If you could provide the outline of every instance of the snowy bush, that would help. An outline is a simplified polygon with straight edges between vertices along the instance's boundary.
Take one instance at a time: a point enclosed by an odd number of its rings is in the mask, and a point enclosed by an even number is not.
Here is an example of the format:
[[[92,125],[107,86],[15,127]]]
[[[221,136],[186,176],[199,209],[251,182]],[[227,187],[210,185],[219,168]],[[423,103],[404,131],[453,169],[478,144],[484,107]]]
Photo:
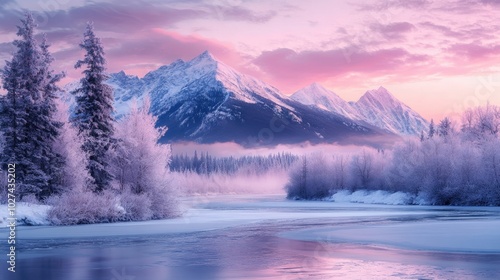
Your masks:
[[[180,215],[179,203],[178,198],[178,193],[172,187],[172,185],[164,184],[158,184],[153,187],[152,191],[147,194],[151,202],[151,210],[153,214],[152,217],[154,219],[159,219],[170,218],[175,217]]]
[[[98,194],[90,191],[73,191],[62,194],[58,199],[54,199],[54,204],[48,213],[48,217],[52,224],[60,225],[90,224],[95,223],[106,223],[119,221],[125,219],[125,210],[120,204],[120,199],[112,191],[104,191]]]
[[[122,194],[120,201],[121,205],[125,211],[124,220],[147,220],[152,218],[153,214],[151,207],[151,199],[145,194],[135,194],[128,192]]]

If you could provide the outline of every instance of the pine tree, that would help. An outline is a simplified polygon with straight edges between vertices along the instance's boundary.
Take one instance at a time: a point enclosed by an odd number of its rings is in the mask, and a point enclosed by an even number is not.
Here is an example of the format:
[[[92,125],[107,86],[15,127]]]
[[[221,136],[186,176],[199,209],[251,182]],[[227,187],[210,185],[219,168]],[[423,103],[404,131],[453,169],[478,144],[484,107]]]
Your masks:
[[[113,105],[113,93],[111,87],[105,84],[105,80],[109,77],[105,74],[105,61],[103,48],[100,39],[95,36],[93,25],[88,23],[84,36],[84,40],[79,46],[86,51],[84,59],[77,62],[75,68],[86,66],[82,73],[85,76],[80,80],[81,86],[72,93],[76,95],[76,104],[75,116],[73,120],[78,129],[79,135],[83,137],[84,141],[82,148],[88,157],[88,163],[87,168],[91,177],[90,188],[96,192],[99,192],[109,187],[112,177],[108,169],[110,152],[115,141],[113,139],[114,130]]]
[[[451,122],[448,117],[446,117],[439,123],[438,128],[438,135],[442,137],[447,137],[452,131],[452,126]]]
[[[429,139],[433,137],[435,132],[435,127],[433,119],[431,119],[431,124],[430,122],[428,136]]]
[[[55,192],[54,184],[57,180],[58,169],[61,163],[60,158],[53,150],[53,143],[59,132],[60,124],[54,119],[56,82],[60,79],[61,75],[55,75],[50,68],[51,59],[45,39],[40,47],[33,36],[36,25],[31,14],[27,14],[16,34],[21,38],[12,42],[17,49],[11,61],[7,61],[2,73],[3,87],[8,93],[1,98],[0,124],[5,136],[5,144],[2,154],[2,166],[11,163],[16,163],[16,180],[18,184],[18,191],[21,199],[24,195],[33,194],[43,198]]]
[[[37,132],[38,138],[41,142],[41,159],[40,166],[49,179],[48,186],[42,190],[39,197],[46,197],[54,193],[58,193],[61,188],[61,181],[64,162],[63,157],[54,150],[54,144],[60,133],[63,123],[56,119],[57,107],[56,102],[57,98],[56,93],[59,89],[56,84],[64,75],[55,73],[49,67],[54,60],[48,49],[49,47],[45,35],[40,46],[41,54],[41,58],[40,76],[42,83],[42,100],[39,106],[40,114],[38,120],[38,126],[44,128]]]

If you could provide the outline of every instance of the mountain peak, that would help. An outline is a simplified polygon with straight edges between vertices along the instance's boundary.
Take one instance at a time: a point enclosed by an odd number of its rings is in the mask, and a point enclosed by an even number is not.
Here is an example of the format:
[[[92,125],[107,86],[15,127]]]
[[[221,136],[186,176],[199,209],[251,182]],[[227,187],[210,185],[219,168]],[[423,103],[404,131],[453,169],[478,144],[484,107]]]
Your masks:
[[[218,61],[214,55],[207,50],[205,51],[190,61],[195,62],[207,62],[214,63],[218,62]]]
[[[377,89],[368,90],[354,105],[366,121],[378,127],[384,128],[395,133],[411,135],[411,134],[418,135],[418,133],[427,127],[427,121],[409,107],[395,97],[384,87],[381,86]]]
[[[326,91],[331,92],[331,91],[327,89],[323,86],[317,82],[315,82],[311,84],[310,85],[305,87],[304,89],[318,90],[322,91]]]
[[[324,87],[324,86],[317,82],[315,82],[303,88],[295,93],[293,94],[302,95],[300,94],[315,95],[324,95],[328,96],[332,95],[336,96],[336,94],[332,91]]]
[[[376,89],[369,90],[360,98],[367,97],[371,97],[376,99],[393,100],[397,100],[385,87],[381,86],[380,87]]]
[[[307,105],[312,105],[324,110],[329,111],[348,117],[352,119],[357,119],[357,115],[350,105],[331,90],[327,89],[320,84],[316,82],[298,91],[291,95],[291,99],[300,103]]]

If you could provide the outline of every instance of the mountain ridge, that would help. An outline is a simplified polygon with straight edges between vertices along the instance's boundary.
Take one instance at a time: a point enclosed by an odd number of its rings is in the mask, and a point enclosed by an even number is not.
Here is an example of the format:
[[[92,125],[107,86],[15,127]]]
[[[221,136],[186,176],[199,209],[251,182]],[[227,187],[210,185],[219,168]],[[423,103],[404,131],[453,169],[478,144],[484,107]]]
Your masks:
[[[415,111],[399,100],[384,87],[380,86],[379,88],[366,91],[357,101],[348,102],[339,97],[338,95],[316,83],[314,83],[290,95],[291,98],[306,105],[315,106],[330,111],[340,113],[343,109],[345,115],[357,120],[366,122],[370,124],[397,134],[406,135],[418,135],[428,127],[429,123]]]
[[[131,102],[135,99],[140,106],[144,97],[149,96],[151,103],[151,112],[158,117],[158,125],[163,125],[169,128],[162,141],[166,142],[185,141],[193,141],[203,143],[226,142],[236,142],[246,146],[259,145],[272,145],[303,142],[320,143],[347,143],[354,141],[362,144],[377,145],[373,139],[390,138],[399,137],[394,133],[354,117],[356,113],[351,104],[338,98],[333,98],[331,110],[337,102],[342,105],[341,110],[333,111],[319,109],[284,95],[276,88],[248,75],[242,74],[218,60],[207,51],[188,61],[178,60],[151,71],[141,78],[127,74],[123,71],[111,74],[107,83],[114,88],[116,117],[120,118],[127,113]],[[71,91],[71,87],[75,87],[75,82],[66,87],[66,91]],[[319,84],[314,85],[319,88]]]

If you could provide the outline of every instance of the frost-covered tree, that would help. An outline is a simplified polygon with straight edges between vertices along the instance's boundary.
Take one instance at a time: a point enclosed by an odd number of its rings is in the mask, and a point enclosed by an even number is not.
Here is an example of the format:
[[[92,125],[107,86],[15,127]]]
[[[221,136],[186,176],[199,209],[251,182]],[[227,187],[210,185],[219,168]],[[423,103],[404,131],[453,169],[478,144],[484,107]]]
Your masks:
[[[441,120],[438,126],[437,131],[439,136],[442,137],[446,137],[450,134],[451,134],[453,130],[451,121],[450,120],[448,117],[446,117],[442,120]]]
[[[482,139],[489,135],[498,136],[500,129],[500,107],[488,104],[485,106],[468,109],[463,115],[462,118],[462,130],[468,138]]]
[[[61,170],[60,185],[64,187],[63,191],[72,192],[83,191],[89,179],[88,169],[82,167],[87,166],[87,157],[81,148],[83,144],[82,140],[78,135],[77,128],[70,123],[69,108],[67,104],[60,100],[56,102],[57,110],[56,119],[63,124],[60,130],[60,134],[57,138],[54,144],[54,150],[64,159],[64,164]]]
[[[131,219],[164,218],[176,215],[177,204],[174,189],[168,177],[171,152],[169,145],[157,143],[167,129],[154,127],[158,118],[149,113],[149,101],[146,100],[142,108],[132,107],[131,112],[118,122],[116,129],[117,147],[113,161],[113,171],[116,182],[123,195],[122,199],[125,204],[127,212],[132,215]],[[150,212],[142,212],[137,216],[137,211],[144,211],[149,208]],[[152,216],[147,217],[148,213]]]
[[[64,165],[64,159],[54,148],[54,143],[59,136],[64,122],[57,120],[58,109],[56,104],[58,100],[56,93],[59,89],[56,83],[60,81],[64,75],[53,71],[50,66],[54,60],[48,49],[50,45],[47,42],[45,34],[40,46],[41,56],[41,62],[40,73],[42,84],[42,99],[39,105],[40,114],[38,119],[38,124],[32,124],[35,126],[44,128],[36,132],[36,136],[41,143],[41,160],[40,164],[43,171],[48,175],[49,179],[47,188],[44,188],[40,194],[41,197],[47,197],[55,193],[59,193],[63,186],[62,181],[62,169]]]
[[[336,168],[334,159],[320,154],[315,154],[308,157],[307,156],[303,156],[302,160],[298,161],[290,173],[290,179],[288,183],[285,187],[287,191],[287,197],[294,199],[316,199],[323,198],[329,195],[334,188],[336,187],[337,179],[343,180],[337,177]]]
[[[287,192],[287,198],[292,199],[308,199],[313,198],[308,195],[308,193],[314,194],[308,191],[308,186],[307,182],[308,174],[308,161],[306,156],[303,156],[301,160],[291,169],[289,181],[285,188]]]
[[[84,141],[82,147],[83,151],[88,155],[88,161],[87,168],[91,177],[90,184],[91,189],[98,192],[108,188],[112,179],[112,175],[109,171],[109,159],[113,144],[114,120],[112,115],[113,111],[113,94],[111,86],[104,84],[107,77],[105,73],[105,61],[103,48],[100,39],[96,37],[92,24],[88,23],[84,35],[84,39],[80,46],[85,52],[84,59],[77,62],[75,68],[85,67],[82,73],[84,76],[80,81],[80,87],[73,92],[76,96],[76,104],[75,115],[73,120],[78,129],[79,135],[83,137]]]
[[[352,157],[351,165],[352,171],[356,181],[360,186],[365,188],[369,187],[372,182],[374,178],[374,154],[364,149],[361,154]]]
[[[429,126],[428,137],[429,139],[433,137],[435,132],[435,125],[433,120],[432,118]]]
[[[0,125],[5,136],[5,144],[2,154],[2,164],[16,163],[18,190],[20,197],[30,194],[43,198],[48,196],[57,191],[59,172],[62,162],[60,157],[53,149],[53,144],[58,135],[61,124],[54,120],[56,98],[55,93],[57,89],[56,82],[60,80],[61,75],[55,74],[50,68],[52,59],[48,51],[48,45],[45,38],[40,47],[37,43],[34,32],[36,25],[31,14],[27,14],[16,34],[21,38],[12,42],[17,49],[11,61],[6,62],[5,68],[1,71],[3,83],[3,88],[8,92],[1,99]]]

